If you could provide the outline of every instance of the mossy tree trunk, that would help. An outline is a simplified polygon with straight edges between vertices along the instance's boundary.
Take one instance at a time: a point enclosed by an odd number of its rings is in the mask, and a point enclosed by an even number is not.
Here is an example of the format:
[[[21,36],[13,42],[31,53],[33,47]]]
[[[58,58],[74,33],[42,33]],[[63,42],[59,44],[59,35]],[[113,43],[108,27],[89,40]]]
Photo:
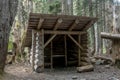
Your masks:
[[[12,24],[13,24],[14,18],[16,13],[18,0],[0,0],[0,72],[2,73],[4,71],[5,63],[7,52],[8,46],[9,36]]]
[[[120,7],[118,6],[113,6],[113,11],[114,9],[113,14],[113,33],[116,34],[120,34],[120,22],[119,24],[120,20],[120,11],[119,13]],[[113,39],[112,42],[112,54],[111,55],[114,61],[117,62],[115,61],[120,60],[120,40],[118,39]],[[119,63],[119,65],[120,65],[120,64]]]

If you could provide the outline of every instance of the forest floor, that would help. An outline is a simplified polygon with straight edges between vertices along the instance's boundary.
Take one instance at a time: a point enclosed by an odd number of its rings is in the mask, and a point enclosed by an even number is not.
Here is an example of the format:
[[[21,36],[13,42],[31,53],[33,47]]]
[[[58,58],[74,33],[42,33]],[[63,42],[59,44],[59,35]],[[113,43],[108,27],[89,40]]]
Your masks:
[[[32,72],[32,71],[29,65],[18,64],[15,64],[11,65],[6,65],[5,72],[6,72],[2,80],[72,80],[72,77],[76,77],[79,78],[75,80],[119,80],[120,78],[120,69],[113,67],[107,67],[104,65],[95,65],[95,67],[94,71],[90,72],[78,73],[77,74],[76,69],[75,67],[63,68],[56,68],[52,70],[48,69],[45,69],[44,73],[38,73]],[[118,78],[116,79],[111,79],[113,78]]]

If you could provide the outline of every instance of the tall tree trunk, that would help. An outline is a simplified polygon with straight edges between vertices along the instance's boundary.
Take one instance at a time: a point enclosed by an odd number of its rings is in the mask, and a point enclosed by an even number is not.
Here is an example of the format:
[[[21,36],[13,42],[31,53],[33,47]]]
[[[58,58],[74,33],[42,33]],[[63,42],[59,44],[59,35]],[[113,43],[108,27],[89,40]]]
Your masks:
[[[11,29],[12,23],[13,23],[17,8],[18,0],[0,0],[0,73],[2,73],[4,69],[5,65],[5,63],[7,52],[8,47],[9,35]]]
[[[98,33],[98,22],[94,24],[96,25],[94,26],[95,30],[95,47],[96,51],[95,49],[95,54],[96,56],[99,52],[99,43],[98,36],[99,38]],[[98,0],[96,0],[95,4],[96,8],[95,14],[97,14],[94,16],[98,17]]]
[[[114,4],[113,9],[113,33],[116,34],[120,34],[120,14],[119,9],[120,11],[120,6],[115,6]],[[112,55],[113,60],[115,60],[115,62],[120,61],[120,40],[117,40],[113,39],[112,44],[112,52],[111,57]],[[120,63],[116,65],[118,65],[119,67]]]

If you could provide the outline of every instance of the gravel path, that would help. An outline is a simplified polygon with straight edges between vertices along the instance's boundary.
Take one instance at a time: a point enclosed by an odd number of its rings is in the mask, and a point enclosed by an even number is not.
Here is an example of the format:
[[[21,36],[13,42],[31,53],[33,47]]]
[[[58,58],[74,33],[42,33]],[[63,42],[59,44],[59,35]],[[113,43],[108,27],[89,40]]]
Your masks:
[[[31,68],[29,67],[31,66],[19,64],[14,65],[16,64],[12,65],[7,65],[5,69],[6,74],[2,80],[72,80],[72,77],[76,77],[79,78],[75,80],[117,80],[117,79],[119,80],[120,78],[120,69],[115,68],[113,67],[109,67],[109,68],[104,65],[95,66],[95,68],[93,72],[89,72],[79,73],[76,72],[76,68],[75,67],[67,68],[56,68],[52,70],[48,69],[45,69],[44,73],[38,73],[32,72]],[[111,78],[118,78],[116,79],[109,79]]]

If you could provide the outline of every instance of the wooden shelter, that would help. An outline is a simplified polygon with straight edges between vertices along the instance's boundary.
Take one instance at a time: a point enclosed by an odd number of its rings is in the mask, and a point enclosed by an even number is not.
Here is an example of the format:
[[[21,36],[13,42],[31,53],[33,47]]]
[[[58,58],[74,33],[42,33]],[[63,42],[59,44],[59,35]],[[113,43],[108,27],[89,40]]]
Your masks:
[[[49,66],[52,68],[56,66],[54,65],[65,66],[73,65],[76,66],[80,66],[89,64],[89,60],[87,55],[88,53],[88,45],[87,47],[88,41],[88,35],[87,30],[96,22],[97,18],[89,17],[64,15],[58,15],[46,14],[30,13],[26,36],[23,44],[24,44],[25,47],[31,47],[30,57],[30,61],[34,70],[38,72],[42,72],[43,71],[45,66]]]

